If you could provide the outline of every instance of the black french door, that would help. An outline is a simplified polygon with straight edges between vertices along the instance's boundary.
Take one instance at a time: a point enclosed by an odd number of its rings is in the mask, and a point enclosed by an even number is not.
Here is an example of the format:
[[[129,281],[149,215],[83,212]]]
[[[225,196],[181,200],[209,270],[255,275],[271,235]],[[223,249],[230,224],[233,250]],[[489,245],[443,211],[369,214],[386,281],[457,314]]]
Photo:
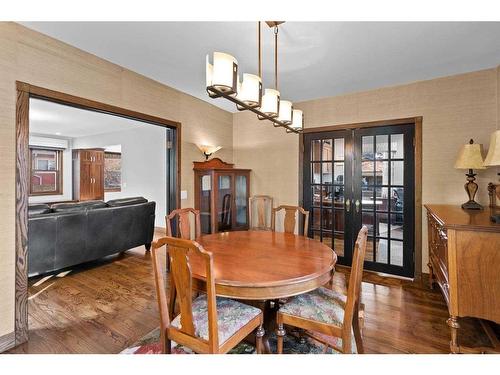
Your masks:
[[[338,264],[351,265],[353,246],[358,232],[362,225],[366,225],[370,231],[365,259],[365,269],[408,277],[414,276],[414,131],[414,125],[407,125],[387,126],[304,134],[303,200],[305,209],[310,211],[309,236],[321,241],[334,249],[338,256]]]

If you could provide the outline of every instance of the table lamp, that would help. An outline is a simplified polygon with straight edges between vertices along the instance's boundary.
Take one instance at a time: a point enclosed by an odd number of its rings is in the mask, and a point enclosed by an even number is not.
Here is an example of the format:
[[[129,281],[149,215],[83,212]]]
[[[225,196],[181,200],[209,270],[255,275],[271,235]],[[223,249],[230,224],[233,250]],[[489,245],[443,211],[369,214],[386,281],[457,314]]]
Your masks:
[[[469,144],[462,146],[454,167],[457,169],[467,169],[469,173],[466,173],[467,181],[464,187],[468,195],[469,199],[466,203],[462,204],[462,209],[475,210],[479,210],[483,208],[480,204],[475,201],[474,198],[478,189],[478,186],[475,182],[475,176],[474,169],[485,169],[482,154],[482,144],[475,144],[471,138]]]
[[[497,130],[491,135],[489,148],[488,153],[484,161],[484,167],[496,166],[500,166],[500,130]],[[491,216],[491,220],[496,223],[500,223],[500,214],[495,214]]]

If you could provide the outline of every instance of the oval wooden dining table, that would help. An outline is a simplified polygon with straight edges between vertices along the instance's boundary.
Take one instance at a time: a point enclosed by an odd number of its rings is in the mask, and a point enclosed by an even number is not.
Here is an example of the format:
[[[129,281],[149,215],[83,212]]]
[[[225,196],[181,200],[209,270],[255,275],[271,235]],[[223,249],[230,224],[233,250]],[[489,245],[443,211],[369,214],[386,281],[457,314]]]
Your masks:
[[[304,293],[315,289],[329,282],[337,259],[335,252],[329,247],[318,241],[302,236],[286,233],[266,231],[232,231],[200,236],[196,241],[212,254],[216,294],[220,296],[244,300],[253,300],[266,301],[264,314],[266,331],[269,330],[270,325],[275,313],[271,301]],[[205,288],[205,265],[195,259],[190,259],[193,282],[193,288],[202,292]],[[269,346],[266,332],[265,346],[268,351]]]

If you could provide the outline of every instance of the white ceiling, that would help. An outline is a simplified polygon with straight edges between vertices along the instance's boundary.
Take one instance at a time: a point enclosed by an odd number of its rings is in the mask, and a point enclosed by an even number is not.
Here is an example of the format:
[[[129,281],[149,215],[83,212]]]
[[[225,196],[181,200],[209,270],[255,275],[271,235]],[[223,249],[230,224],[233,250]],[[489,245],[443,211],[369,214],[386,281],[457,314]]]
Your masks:
[[[298,101],[343,94],[494,67],[500,64],[500,22],[287,22],[279,28],[279,84],[282,98]],[[34,29],[228,110],[234,111],[234,106],[223,99],[209,99],[205,91],[205,55],[214,51],[228,52],[237,58],[240,72],[257,73],[256,23],[248,22],[22,22],[28,27]],[[264,87],[273,86],[273,32],[263,24],[263,39]]]
[[[150,127],[150,124],[104,113],[81,109],[44,100],[30,98],[29,120],[30,134],[51,135],[69,138],[74,138],[137,129],[138,126],[145,126]]]

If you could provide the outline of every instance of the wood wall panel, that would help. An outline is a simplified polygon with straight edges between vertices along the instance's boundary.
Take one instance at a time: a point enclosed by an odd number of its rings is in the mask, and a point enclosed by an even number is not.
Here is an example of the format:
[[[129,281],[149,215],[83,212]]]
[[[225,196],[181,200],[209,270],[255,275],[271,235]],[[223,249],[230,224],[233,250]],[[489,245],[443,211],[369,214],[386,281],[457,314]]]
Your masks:
[[[16,80],[46,88],[182,123],[181,166],[181,190],[188,190],[188,199],[180,202],[182,207],[193,206],[193,181],[192,161],[204,161],[204,157],[195,144],[210,142],[224,147],[217,155],[229,162],[233,160],[232,145],[232,114],[203,101],[166,86],[86,52],[12,22],[0,22],[0,126],[0,147],[2,162],[6,167],[0,170],[0,209],[3,214],[0,224],[0,315],[0,336],[11,333],[14,329],[15,313],[14,293],[16,213],[15,204],[15,174],[16,146],[15,142],[16,116]]]

